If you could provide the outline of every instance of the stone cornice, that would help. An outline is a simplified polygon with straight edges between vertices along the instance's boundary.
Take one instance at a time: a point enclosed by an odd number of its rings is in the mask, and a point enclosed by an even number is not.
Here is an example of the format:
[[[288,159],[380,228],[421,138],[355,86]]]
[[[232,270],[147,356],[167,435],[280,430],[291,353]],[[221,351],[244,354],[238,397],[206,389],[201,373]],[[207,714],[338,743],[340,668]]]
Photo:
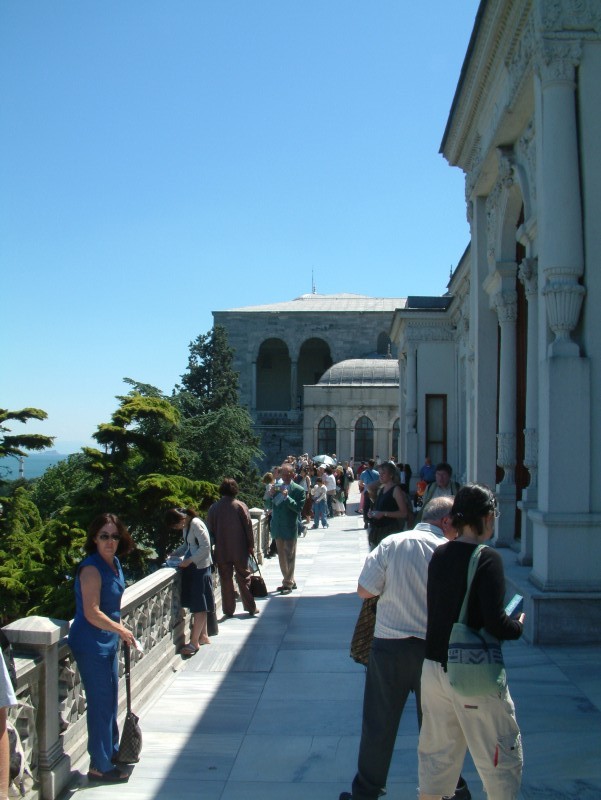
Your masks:
[[[507,56],[515,57],[531,12],[532,0],[506,0],[502,3],[488,3],[481,19],[477,37],[467,64],[463,66],[465,72],[459,94],[456,98],[442,150],[443,154],[452,165],[458,165],[466,172],[472,171],[475,165],[489,149],[492,138],[490,131],[497,130],[499,118],[504,114],[508,103],[507,88],[499,94],[498,87],[495,91],[492,86],[504,78],[507,85]],[[529,58],[525,50],[516,60],[516,64],[521,64],[522,74],[526,71]],[[491,96],[498,97],[499,101],[493,108],[488,102]],[[487,130],[483,131],[480,117],[486,114]],[[516,89],[522,82],[514,77],[511,83]]]
[[[542,32],[546,34],[578,33],[588,35],[601,32],[601,5],[598,0],[538,0],[537,9],[538,23]]]
[[[405,329],[405,341],[413,343],[428,342],[438,341],[443,342],[454,341],[455,337],[455,328],[446,321],[439,325],[435,325],[429,320],[417,320]]]
[[[574,68],[580,61],[582,40],[599,39],[601,32],[601,2],[597,0],[506,0],[485,4],[475,39],[471,42],[447,127],[441,151],[450,164],[460,166],[466,174],[466,199],[470,218],[469,202],[478,186],[478,193],[488,194],[495,166],[489,161],[492,149],[501,140],[509,141],[517,134],[511,127],[517,119],[516,109],[522,107],[531,75],[535,69],[544,81],[573,79]]]

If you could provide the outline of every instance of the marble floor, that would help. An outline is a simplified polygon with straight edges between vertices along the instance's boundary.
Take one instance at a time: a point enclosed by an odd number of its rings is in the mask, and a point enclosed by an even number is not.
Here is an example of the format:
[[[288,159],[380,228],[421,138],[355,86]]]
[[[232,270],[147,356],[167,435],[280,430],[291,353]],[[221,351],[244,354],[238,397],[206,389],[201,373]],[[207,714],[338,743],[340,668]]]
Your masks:
[[[334,519],[328,530],[312,530],[298,542],[296,578],[298,589],[286,597],[273,593],[258,602],[260,614],[252,619],[242,611],[220,623],[218,635],[193,658],[185,660],[146,707],[139,709],[144,736],[143,758],[133,769],[128,786],[90,786],[85,777],[77,778],[65,798],[85,791],[86,800],[111,800],[121,796],[133,800],[188,800],[337,800],[340,791],[350,790],[358,753],[364,669],[348,658],[349,643],[360,605],[355,583],[368,549],[362,519],[350,504],[348,516]],[[525,766],[520,800],[601,800],[601,647],[538,647],[519,642],[504,645],[511,690],[524,740]],[[411,697],[403,715],[388,782],[388,797],[394,800],[415,800],[417,793],[417,726],[414,701]],[[482,786],[468,754],[464,770],[474,800],[485,800]],[[264,563],[263,574],[271,592],[281,581],[276,558]]]

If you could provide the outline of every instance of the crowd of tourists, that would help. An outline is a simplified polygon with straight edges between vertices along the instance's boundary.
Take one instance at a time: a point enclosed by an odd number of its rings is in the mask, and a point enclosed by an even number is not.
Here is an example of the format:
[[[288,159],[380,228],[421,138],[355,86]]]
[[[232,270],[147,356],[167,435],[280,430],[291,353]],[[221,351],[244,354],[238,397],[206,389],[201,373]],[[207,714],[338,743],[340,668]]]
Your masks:
[[[365,601],[358,625],[368,608],[371,616],[371,637],[363,662],[367,667],[358,765],[351,792],[342,792],[339,800],[378,800],[384,793],[401,715],[410,692],[415,692],[419,734],[418,754],[421,800],[469,800],[471,793],[460,771],[468,748],[490,800],[513,800],[518,797],[522,768],[521,737],[507,683],[500,642],[521,637],[525,614],[504,609],[505,585],[501,556],[485,543],[492,538],[498,512],[495,496],[488,487],[474,483],[461,487],[453,479],[450,464],[425,462],[418,477],[423,486],[410,496],[408,467],[391,459],[377,465],[370,459],[355,471],[349,462],[315,463],[306,455],[287,459],[264,476],[264,503],[282,574],[281,595],[295,591],[296,543],[310,525],[328,527],[328,519],[346,512],[350,485],[357,480],[370,550],[358,580],[358,595]],[[117,723],[118,645],[139,646],[132,633],[120,620],[120,604],[125,585],[119,558],[135,546],[124,524],[114,514],[103,514],[92,521],[75,581],[76,612],[68,639],[86,691],[90,782],[125,783],[130,777],[123,765]],[[237,498],[238,484],[226,477],[220,485],[221,499],[210,507],[205,524],[194,508],[172,508],[165,514],[165,526],[182,534],[183,543],[170,557],[182,572],[181,605],[192,612],[190,637],[180,653],[190,657],[209,642],[207,618],[216,611],[211,569],[219,570],[224,617],[234,615],[237,598],[251,617],[259,612],[250,585],[255,543],[249,509]],[[0,774],[6,771],[6,707],[16,702],[3,662],[0,671]],[[468,631],[468,645],[454,640]],[[422,499],[414,526],[414,510]]]

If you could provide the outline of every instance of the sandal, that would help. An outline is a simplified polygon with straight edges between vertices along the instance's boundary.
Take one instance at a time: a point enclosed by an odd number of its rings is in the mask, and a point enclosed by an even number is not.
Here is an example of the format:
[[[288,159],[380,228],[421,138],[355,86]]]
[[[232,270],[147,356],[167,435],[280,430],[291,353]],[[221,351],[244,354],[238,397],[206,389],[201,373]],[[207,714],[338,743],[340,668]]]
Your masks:
[[[87,776],[89,781],[97,782],[116,783],[125,783],[129,780],[130,776],[128,773],[123,773],[116,768],[104,773],[92,771],[88,771]]]
[[[199,648],[189,643],[182,647],[181,652],[180,650],[180,655],[187,656],[192,656],[197,653]]]

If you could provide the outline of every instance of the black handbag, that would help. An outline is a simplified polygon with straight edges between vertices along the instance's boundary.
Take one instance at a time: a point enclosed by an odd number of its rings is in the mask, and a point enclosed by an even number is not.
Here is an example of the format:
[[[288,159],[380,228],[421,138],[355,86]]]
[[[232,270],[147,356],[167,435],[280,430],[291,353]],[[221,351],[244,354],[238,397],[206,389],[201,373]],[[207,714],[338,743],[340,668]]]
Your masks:
[[[118,763],[131,764],[139,762],[142,747],[142,734],[139,722],[139,718],[133,712],[131,708],[130,663],[130,645],[123,643],[127,701],[127,712],[123,725],[117,758]]]
[[[374,636],[378,596],[364,599],[361,609],[352,637],[349,656],[356,662],[367,666]]]
[[[252,554],[249,558],[249,567],[253,573],[250,578],[250,591],[253,597],[265,597],[269,594],[264,580],[260,572],[260,569],[258,563]]]

